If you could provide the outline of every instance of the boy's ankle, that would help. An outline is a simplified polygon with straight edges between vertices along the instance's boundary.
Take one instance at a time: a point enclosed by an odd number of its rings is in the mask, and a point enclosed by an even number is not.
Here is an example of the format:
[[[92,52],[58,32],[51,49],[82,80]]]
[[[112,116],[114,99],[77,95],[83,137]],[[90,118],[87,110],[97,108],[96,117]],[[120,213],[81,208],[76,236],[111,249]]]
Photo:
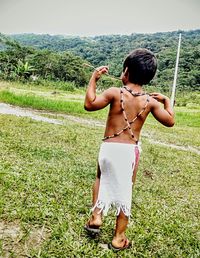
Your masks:
[[[126,238],[125,234],[118,234],[116,237],[115,235],[112,241],[112,245],[116,247],[123,247],[125,242],[127,241],[127,236]]]
[[[92,214],[91,219],[90,217],[89,224],[92,226],[93,225],[101,227],[100,226],[102,225],[102,221],[101,214]]]
[[[122,240],[126,238],[125,233],[126,232],[120,233],[116,233],[116,231],[113,239],[115,239],[119,241],[120,240]]]

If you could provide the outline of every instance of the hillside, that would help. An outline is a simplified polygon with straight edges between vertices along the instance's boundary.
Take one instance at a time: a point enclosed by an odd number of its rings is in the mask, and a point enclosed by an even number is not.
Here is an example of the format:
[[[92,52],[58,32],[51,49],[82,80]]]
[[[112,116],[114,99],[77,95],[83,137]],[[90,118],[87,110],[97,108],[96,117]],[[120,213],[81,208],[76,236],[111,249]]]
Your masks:
[[[156,53],[158,60],[158,70],[157,75],[152,84],[159,87],[168,92],[173,80],[176,55],[178,40],[178,36],[180,32],[182,33],[182,40],[180,57],[178,79],[177,85],[179,90],[184,90],[189,89],[196,90],[200,90],[200,73],[199,69],[200,61],[200,30],[193,30],[195,31],[180,31],[163,33],[147,34],[116,35],[89,37],[73,37],[58,35],[57,36],[45,35],[25,34],[13,35],[10,37],[23,45],[36,48],[43,51],[50,51],[62,53],[67,51],[76,56],[78,56],[95,66],[108,64],[110,67],[110,73],[116,76],[121,75],[122,63],[127,54],[132,50],[140,47],[149,49]],[[46,60],[48,63],[48,58]]]
[[[122,67],[122,62],[125,56],[133,49],[141,47],[150,49],[158,55],[159,67],[155,84],[162,84],[162,86],[168,88],[170,83],[172,83],[174,70],[178,38],[178,34],[182,32],[182,40],[180,60],[178,85],[182,89],[190,88],[198,90],[200,89],[200,74],[199,70],[200,60],[200,30],[195,30],[193,31],[180,31],[163,33],[147,34],[117,35],[89,37],[73,37],[42,35],[29,34],[13,35],[12,37],[21,43],[41,49],[47,49],[55,51],[69,51],[87,60],[95,66],[106,64],[110,64],[110,73],[116,76],[120,75]]]

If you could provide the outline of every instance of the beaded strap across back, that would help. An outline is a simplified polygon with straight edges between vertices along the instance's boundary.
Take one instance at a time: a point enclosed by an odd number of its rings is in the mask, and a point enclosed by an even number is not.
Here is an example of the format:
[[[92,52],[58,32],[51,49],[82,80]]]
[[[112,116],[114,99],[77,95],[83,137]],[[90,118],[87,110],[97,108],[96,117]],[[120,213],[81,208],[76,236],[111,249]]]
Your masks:
[[[120,99],[121,107],[124,119],[127,125],[122,129],[116,133],[115,133],[112,135],[104,137],[102,140],[106,140],[118,136],[122,133],[127,130],[129,130],[131,137],[135,140],[136,144],[138,143],[138,139],[136,139],[132,130],[131,126],[136,120],[145,110],[146,109],[149,102],[149,95],[145,93],[135,93],[130,89],[126,86],[122,86],[124,87],[120,89]],[[146,103],[145,104],[141,111],[130,121],[128,121],[127,115],[125,110],[124,108],[124,104],[125,102],[123,97],[123,88],[131,93],[132,96],[136,97],[140,96],[147,95]]]

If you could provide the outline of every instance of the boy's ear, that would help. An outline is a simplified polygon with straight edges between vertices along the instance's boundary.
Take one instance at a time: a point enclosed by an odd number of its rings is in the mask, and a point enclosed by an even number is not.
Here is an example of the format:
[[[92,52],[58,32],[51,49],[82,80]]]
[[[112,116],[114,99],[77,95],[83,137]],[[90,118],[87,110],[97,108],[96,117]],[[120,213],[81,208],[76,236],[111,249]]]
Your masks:
[[[126,67],[124,71],[124,76],[128,76],[128,67]]]
[[[128,67],[126,67],[122,73],[120,78],[122,79],[123,77],[126,78],[128,77]]]
[[[124,84],[126,84],[128,81],[129,76],[128,67],[126,67],[122,73],[120,78],[121,78]]]
[[[129,76],[128,67],[126,67],[124,71],[124,77],[128,78]]]

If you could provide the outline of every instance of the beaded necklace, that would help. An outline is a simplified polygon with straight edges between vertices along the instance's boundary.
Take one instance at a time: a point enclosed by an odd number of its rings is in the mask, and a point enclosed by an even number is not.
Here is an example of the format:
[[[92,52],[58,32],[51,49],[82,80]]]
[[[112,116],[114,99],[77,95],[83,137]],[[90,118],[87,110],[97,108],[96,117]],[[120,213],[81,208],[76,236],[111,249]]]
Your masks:
[[[136,97],[146,95],[148,95],[144,92],[136,92],[132,91],[129,87],[125,86],[122,87],[127,90],[127,91],[131,93],[132,96]]]

